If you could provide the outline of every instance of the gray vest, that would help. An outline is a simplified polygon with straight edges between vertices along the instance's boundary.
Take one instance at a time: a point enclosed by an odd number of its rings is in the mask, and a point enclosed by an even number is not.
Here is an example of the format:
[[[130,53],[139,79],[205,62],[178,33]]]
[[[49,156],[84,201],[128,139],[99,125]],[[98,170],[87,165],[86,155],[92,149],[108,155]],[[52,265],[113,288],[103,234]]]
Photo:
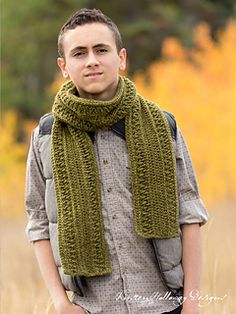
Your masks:
[[[51,131],[54,119],[52,113],[50,113],[43,116],[40,121],[39,126],[40,141],[41,143],[40,147],[42,159],[42,163],[46,174],[46,193],[45,202],[49,223],[50,240],[54,257],[61,279],[62,283],[66,290],[74,291],[83,297],[83,282],[84,278],[79,276],[73,276],[65,275],[62,270],[60,258],[58,250],[57,229],[57,210],[55,202],[55,194],[54,183],[51,171],[50,144]],[[181,296],[183,291],[183,271],[181,262],[182,256],[182,250],[181,231],[179,236],[169,239],[149,239],[152,245],[156,256],[157,266],[159,270],[164,284],[173,295],[177,296]],[[125,140],[124,124],[124,120],[122,120],[111,127],[112,131]],[[170,113],[164,112],[170,127],[171,133],[174,140],[176,139],[176,123],[174,118]],[[94,135],[92,131],[89,134],[93,140]]]

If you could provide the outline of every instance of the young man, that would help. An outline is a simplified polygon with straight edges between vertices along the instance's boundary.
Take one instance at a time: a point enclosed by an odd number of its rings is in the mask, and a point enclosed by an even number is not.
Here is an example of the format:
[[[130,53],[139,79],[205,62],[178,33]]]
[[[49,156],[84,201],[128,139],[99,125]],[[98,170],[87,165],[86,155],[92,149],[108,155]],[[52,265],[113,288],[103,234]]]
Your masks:
[[[207,214],[201,201],[192,164],[185,143],[172,115],[160,110],[158,106],[141,97],[132,82],[118,73],[126,68],[126,51],[122,46],[120,34],[115,24],[98,10],[82,9],[74,14],[64,25],[60,32],[58,42],[59,53],[58,64],[64,77],[71,80],[64,84],[56,96],[51,114],[44,116],[33,133],[27,164],[27,178],[26,203],[29,220],[27,230],[29,240],[33,243],[40,268],[58,314],[105,313],[146,313],[173,313],[192,314],[199,313],[197,301],[191,298],[191,291],[199,290],[200,266],[200,226],[206,222]],[[65,290],[74,291],[70,301]]]

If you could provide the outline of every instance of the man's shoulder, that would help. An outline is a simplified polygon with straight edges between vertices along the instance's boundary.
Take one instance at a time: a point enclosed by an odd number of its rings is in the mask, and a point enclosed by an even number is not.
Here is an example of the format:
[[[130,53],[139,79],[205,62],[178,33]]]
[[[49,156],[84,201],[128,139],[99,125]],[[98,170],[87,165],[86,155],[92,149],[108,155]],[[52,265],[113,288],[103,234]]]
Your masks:
[[[148,102],[149,108],[150,108],[152,112],[159,111],[163,112],[162,113],[165,117],[168,123],[172,138],[172,139],[176,141],[177,135],[177,125],[176,120],[173,114],[167,111],[160,108],[156,103],[150,101]]]
[[[54,117],[52,113],[50,112],[41,117],[39,123],[39,134],[42,135],[50,135],[52,130],[53,120],[54,122]]]

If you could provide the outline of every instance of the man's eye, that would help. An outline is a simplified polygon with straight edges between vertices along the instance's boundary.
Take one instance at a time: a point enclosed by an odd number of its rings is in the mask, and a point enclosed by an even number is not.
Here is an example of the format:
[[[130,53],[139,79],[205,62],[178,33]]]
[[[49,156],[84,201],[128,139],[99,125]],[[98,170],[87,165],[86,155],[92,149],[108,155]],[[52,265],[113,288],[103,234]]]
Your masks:
[[[84,55],[86,53],[82,52],[77,52],[73,55],[76,57],[80,57]]]
[[[106,53],[107,51],[107,49],[103,48],[100,49],[96,52],[101,53]]]

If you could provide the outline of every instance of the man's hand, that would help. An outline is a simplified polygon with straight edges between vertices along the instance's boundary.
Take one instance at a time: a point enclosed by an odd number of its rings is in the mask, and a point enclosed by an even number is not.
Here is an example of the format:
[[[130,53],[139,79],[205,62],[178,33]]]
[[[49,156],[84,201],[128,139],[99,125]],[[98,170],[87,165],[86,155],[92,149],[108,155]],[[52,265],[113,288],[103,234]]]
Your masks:
[[[77,305],[73,304],[69,302],[68,302],[59,308],[57,311],[58,314],[86,314],[85,310],[81,307]]]
[[[62,284],[57,267],[55,263],[51,246],[50,240],[43,240],[34,242],[34,246],[37,259],[44,279],[52,299],[57,314],[86,314],[86,311],[82,307],[75,305],[71,303]]]
[[[181,312],[181,314],[200,314],[200,310],[199,307],[198,302],[197,302],[190,300],[186,300],[183,304],[183,308]]]

